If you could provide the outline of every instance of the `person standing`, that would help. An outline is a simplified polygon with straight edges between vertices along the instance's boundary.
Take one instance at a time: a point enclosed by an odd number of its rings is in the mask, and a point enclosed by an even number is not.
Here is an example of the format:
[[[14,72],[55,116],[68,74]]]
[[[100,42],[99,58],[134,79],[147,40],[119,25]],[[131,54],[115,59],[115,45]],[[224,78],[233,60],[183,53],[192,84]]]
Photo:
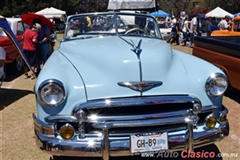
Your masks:
[[[223,19],[219,22],[218,27],[220,30],[225,30],[229,29],[228,23],[230,18],[227,14]]]
[[[173,14],[172,19],[171,21],[173,25],[177,22],[177,20]]]
[[[197,13],[194,18],[191,20],[189,34],[190,32],[190,38],[189,47],[192,48],[192,44],[194,43],[194,37],[197,36],[198,32],[197,34],[198,19],[199,15]]]
[[[201,36],[207,36],[207,28],[206,19],[202,19],[201,24],[201,29],[200,30]]]
[[[86,32],[88,32],[92,30],[92,25],[91,18],[88,16],[86,16],[86,22],[87,20],[86,28]]]
[[[41,25],[41,29],[38,33],[38,37],[37,50],[37,59],[36,64],[37,62],[37,67],[38,73],[39,73],[41,69],[40,67],[41,63],[43,66],[47,60],[49,54],[51,54],[51,49],[49,38],[51,32],[49,27],[46,25],[42,24],[42,20],[38,18],[36,18],[33,20],[33,24],[37,23]]]
[[[4,74],[4,65],[6,57],[6,53],[4,49],[0,46],[0,80]]]
[[[181,46],[186,46],[186,43],[188,40],[189,24],[188,17],[186,17],[184,21],[183,28],[182,27],[183,36],[183,40],[181,42]]]
[[[38,31],[39,33],[41,29],[41,25],[37,23],[35,23],[31,29],[28,29],[24,32],[23,37],[24,41],[23,42],[23,49],[28,61],[30,62],[32,69],[34,72],[38,72],[36,70],[36,55],[37,57],[36,50],[36,44],[38,41]],[[28,68],[26,64],[25,62],[24,70],[25,74],[24,73],[25,79],[29,77],[28,74]],[[33,79],[35,78],[34,74],[32,74],[31,77],[31,79]]]
[[[179,45],[179,35],[180,31],[179,24],[179,19],[177,19],[176,22],[172,28],[172,32],[171,30],[172,35],[172,39],[170,43],[172,44],[172,43],[176,42],[176,45]]]
[[[226,15],[225,18],[228,25],[228,28],[226,29],[230,30],[232,25],[232,18],[230,16]]]
[[[212,25],[208,17],[206,19],[206,30],[207,36],[210,36],[211,34],[211,27]]]

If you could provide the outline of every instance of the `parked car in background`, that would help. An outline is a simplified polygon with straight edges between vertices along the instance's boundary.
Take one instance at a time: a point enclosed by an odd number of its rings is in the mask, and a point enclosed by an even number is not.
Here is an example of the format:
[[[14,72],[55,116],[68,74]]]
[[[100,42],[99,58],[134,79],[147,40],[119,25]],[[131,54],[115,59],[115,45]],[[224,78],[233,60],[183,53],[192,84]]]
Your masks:
[[[171,32],[172,28],[169,23],[163,22],[165,23],[158,23],[158,27],[159,27],[161,33],[164,40],[169,40],[171,35]]]
[[[24,64],[24,62],[21,56],[18,51],[15,47],[14,45],[0,27],[0,45],[5,49],[6,53],[6,67],[7,71],[14,72],[21,72],[23,68]],[[9,25],[13,32],[16,37],[17,40],[21,47],[23,46],[23,42],[22,35],[24,33],[25,29],[29,28],[29,26],[23,23],[22,22],[20,18],[6,18],[9,24]]]
[[[237,37],[231,36],[213,36],[211,37],[197,37],[194,41],[195,45],[193,48],[193,55],[203,59],[215,65],[224,71],[228,77],[229,82],[232,87],[236,89],[240,90],[240,59],[240,38],[236,36]]]
[[[52,54],[43,67],[37,79],[34,89],[36,100],[37,113],[33,115],[35,139],[38,147],[45,152],[53,155],[53,159],[57,159],[61,156],[86,157],[101,157],[105,160],[109,160],[110,157],[135,156],[144,152],[177,151],[186,150],[190,152],[199,147],[208,145],[222,139],[229,134],[229,127],[227,119],[227,108],[222,105],[223,94],[227,88],[227,77],[218,67],[191,55],[172,49],[162,38],[155,18],[146,14],[122,12],[106,12],[102,13],[96,13],[76,14],[68,17],[64,36],[59,46]],[[81,21],[87,17],[91,21],[99,17],[106,19],[98,30],[85,25],[84,31],[72,29],[71,22],[78,20]],[[109,22],[114,25],[105,24]]]
[[[206,15],[201,13],[202,14],[197,14],[199,15],[198,19],[197,23],[198,22],[197,28],[198,36],[202,36],[202,24],[206,17]],[[208,17],[211,24],[210,31],[211,29],[211,32],[215,30],[219,30],[218,26],[217,28],[218,23],[219,23],[217,18],[215,17]],[[194,18],[195,14],[189,14],[188,16],[190,21]]]
[[[65,22],[59,18],[53,18],[54,30],[55,32],[59,33],[63,33],[65,28]]]
[[[229,30],[216,30],[211,33],[211,36],[240,36],[240,16],[234,18],[230,27]]]

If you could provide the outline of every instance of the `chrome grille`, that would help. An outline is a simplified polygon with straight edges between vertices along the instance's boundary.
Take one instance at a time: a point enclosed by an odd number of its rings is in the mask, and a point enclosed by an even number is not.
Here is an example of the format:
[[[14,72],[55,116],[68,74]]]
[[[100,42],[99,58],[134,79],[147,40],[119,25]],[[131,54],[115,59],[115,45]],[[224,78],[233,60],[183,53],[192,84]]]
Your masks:
[[[142,115],[158,113],[166,113],[176,111],[188,110],[193,107],[193,104],[188,102],[189,103],[172,103],[154,104],[139,105],[131,106],[127,106],[129,105],[123,106],[106,107],[100,108],[95,108],[85,109],[84,111],[89,115],[96,114],[99,116],[119,116],[126,115],[124,116],[133,115]]]
[[[132,98],[118,99],[112,99],[93,101],[83,104],[82,104],[75,108],[74,113],[81,109],[87,114],[87,120],[85,121],[86,129],[86,137],[88,134],[92,136],[98,132],[101,132],[102,126],[108,126],[108,132],[109,136],[127,136],[133,134],[139,134],[149,132],[167,132],[184,130],[188,127],[184,121],[185,118],[188,114],[188,110],[193,108],[193,103],[201,103],[197,98],[186,96],[163,96],[159,97]],[[94,114],[94,118],[92,117]]]
[[[126,136],[138,134],[149,133],[170,132],[184,130],[187,128],[187,124],[183,123],[181,124],[176,124],[168,125],[158,126],[140,127],[117,128],[113,128],[109,129],[109,137],[113,137]]]

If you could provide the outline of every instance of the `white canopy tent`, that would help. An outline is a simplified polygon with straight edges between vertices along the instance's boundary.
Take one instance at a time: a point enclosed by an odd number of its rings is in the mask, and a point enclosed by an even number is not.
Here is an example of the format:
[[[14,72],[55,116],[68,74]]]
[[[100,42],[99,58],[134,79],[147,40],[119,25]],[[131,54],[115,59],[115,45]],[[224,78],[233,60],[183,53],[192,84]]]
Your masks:
[[[206,12],[206,17],[210,17],[223,18],[227,15],[231,17],[232,19],[234,16],[234,15],[226,11],[219,7],[217,7],[211,11],[207,13]]]
[[[37,14],[39,14],[43,15],[47,18],[51,19],[56,18],[65,19],[66,15],[66,11],[64,11],[57,9],[53,7],[49,7],[51,8],[46,8],[37,12],[35,13]]]
[[[108,10],[136,10],[147,9],[151,9],[156,8],[156,0],[109,0],[108,6]]]

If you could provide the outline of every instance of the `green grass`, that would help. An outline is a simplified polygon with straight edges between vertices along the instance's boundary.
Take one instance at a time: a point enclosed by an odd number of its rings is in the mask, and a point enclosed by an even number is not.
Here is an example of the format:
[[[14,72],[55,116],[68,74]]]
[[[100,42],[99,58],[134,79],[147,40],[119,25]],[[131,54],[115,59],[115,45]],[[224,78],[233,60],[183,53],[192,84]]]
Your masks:
[[[57,41],[56,41],[54,46],[54,50],[57,49],[59,43],[63,38],[63,33],[59,33],[55,35],[57,35]]]
[[[63,33],[58,33],[57,35],[57,39],[60,40],[64,39],[63,38]]]

